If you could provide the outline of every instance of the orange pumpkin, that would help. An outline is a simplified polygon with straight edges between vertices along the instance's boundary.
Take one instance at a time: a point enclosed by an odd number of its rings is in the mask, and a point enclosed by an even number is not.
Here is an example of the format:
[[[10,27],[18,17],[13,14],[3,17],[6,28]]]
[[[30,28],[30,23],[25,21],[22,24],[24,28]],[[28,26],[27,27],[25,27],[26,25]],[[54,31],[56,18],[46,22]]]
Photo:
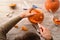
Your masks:
[[[37,13],[35,15],[28,17],[29,21],[35,24],[39,22],[41,23],[43,21],[44,17],[43,13],[39,10],[33,9],[32,8],[31,13]]]
[[[45,5],[45,7],[50,13],[50,9],[54,14],[56,12],[59,7],[59,0],[46,0]]]

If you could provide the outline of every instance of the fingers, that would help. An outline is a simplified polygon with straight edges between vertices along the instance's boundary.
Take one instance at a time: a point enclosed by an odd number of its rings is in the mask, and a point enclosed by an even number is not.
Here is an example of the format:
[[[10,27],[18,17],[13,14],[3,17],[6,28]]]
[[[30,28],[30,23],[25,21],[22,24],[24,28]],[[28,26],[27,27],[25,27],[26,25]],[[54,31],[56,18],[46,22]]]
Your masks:
[[[42,26],[42,25],[38,23],[38,25],[40,29],[40,33],[43,34],[43,32],[44,32],[46,28]]]
[[[27,12],[31,13],[32,10],[38,10],[39,11],[41,9],[37,8],[31,8],[27,10],[29,11]]]
[[[37,14],[35,13],[37,12],[32,13],[28,12],[26,13],[27,17]],[[29,10],[28,9],[28,11],[29,11]]]
[[[41,9],[38,8],[34,8],[39,11]]]
[[[33,13],[30,12],[35,9],[33,8],[26,10],[25,15],[24,13],[25,17],[27,17],[37,14],[35,12]]]
[[[37,8],[35,9],[41,13],[42,13],[44,12],[40,11],[42,9]]]
[[[40,32],[42,35],[43,31],[40,27]]]
[[[41,35],[43,32],[42,25],[38,23],[38,24],[40,31]]]
[[[45,29],[45,27],[44,27],[40,24],[38,23],[39,28]]]
[[[37,13],[30,13],[30,15],[35,15]]]
[[[26,14],[26,16],[27,17],[37,14],[35,13],[30,13]]]

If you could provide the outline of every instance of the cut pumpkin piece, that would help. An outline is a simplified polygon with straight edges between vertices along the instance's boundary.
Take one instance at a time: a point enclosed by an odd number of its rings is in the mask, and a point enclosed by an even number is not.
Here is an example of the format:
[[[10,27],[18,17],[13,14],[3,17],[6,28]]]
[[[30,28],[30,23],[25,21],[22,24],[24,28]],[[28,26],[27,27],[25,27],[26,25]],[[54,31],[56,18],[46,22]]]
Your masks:
[[[16,28],[18,28],[18,25],[13,26]]]
[[[28,31],[28,28],[26,26],[22,26],[22,30],[24,31]]]

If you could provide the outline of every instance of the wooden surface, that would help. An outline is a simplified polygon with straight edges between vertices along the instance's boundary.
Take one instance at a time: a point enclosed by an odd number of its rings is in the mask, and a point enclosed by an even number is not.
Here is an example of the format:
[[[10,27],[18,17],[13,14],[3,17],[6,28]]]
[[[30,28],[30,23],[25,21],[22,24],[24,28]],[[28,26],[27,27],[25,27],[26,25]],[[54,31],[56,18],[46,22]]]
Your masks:
[[[23,8],[31,8],[32,7],[32,5],[37,5],[42,11],[44,13],[44,21],[42,22],[42,24],[44,27],[47,27],[52,32],[52,36],[53,36],[54,40],[60,40],[60,26],[56,26],[53,22],[52,18],[53,18],[53,14],[52,14],[46,11],[45,7],[44,7],[44,2],[45,2],[45,0],[25,0],[25,2],[27,2],[27,5],[24,3],[24,0],[0,0],[0,24],[1,24],[9,20],[10,19],[15,16],[19,15],[23,11],[24,11]],[[14,37],[18,36],[20,34],[20,30],[22,29],[20,28],[21,26],[27,25],[30,28],[30,26],[29,25],[31,25],[31,23],[28,20],[27,18],[24,19],[20,22],[17,24],[20,27],[17,29],[15,28],[14,27],[11,29],[11,31],[9,31],[9,33],[7,34],[7,39],[12,40],[14,39]],[[17,6],[17,9],[15,9],[13,14],[12,17],[8,17],[5,15],[10,14],[13,10],[10,9],[10,7],[8,6],[10,3],[16,3]],[[60,15],[60,7],[58,10],[54,15]],[[30,24],[28,25],[28,24]],[[27,6],[28,5],[28,6]],[[44,40],[44,39],[43,40]]]

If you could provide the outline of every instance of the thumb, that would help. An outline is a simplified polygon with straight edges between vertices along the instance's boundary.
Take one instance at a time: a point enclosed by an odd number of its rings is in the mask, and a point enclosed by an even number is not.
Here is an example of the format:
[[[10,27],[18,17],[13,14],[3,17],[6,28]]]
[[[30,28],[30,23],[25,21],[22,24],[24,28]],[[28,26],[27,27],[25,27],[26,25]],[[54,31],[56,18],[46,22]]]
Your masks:
[[[40,27],[40,32],[42,35],[42,31],[43,32],[41,28]]]
[[[27,16],[31,16],[37,14],[35,13],[28,13]]]
[[[30,15],[35,15],[37,13],[30,13]]]

